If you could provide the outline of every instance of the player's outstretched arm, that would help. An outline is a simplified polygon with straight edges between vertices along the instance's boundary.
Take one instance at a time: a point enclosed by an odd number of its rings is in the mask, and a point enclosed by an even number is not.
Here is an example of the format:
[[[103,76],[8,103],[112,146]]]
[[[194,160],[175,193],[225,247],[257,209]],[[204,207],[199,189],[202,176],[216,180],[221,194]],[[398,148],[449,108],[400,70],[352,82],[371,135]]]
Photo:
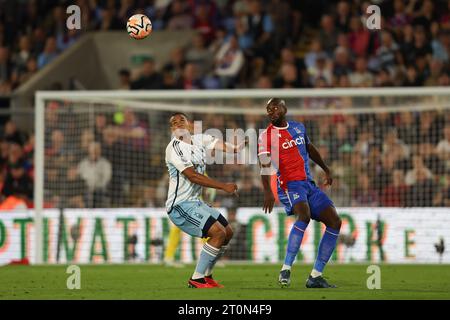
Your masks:
[[[264,153],[259,156],[259,161],[261,169],[261,179],[263,187],[264,193],[264,198],[263,211],[270,214],[274,206],[275,200],[271,188],[270,180],[271,178],[271,161],[269,153]]]
[[[210,178],[195,171],[192,165],[181,172],[193,183],[206,187],[222,190],[230,194],[236,194],[238,189],[236,183],[223,183],[219,181]]]
[[[307,146],[307,150],[311,159],[321,167],[325,173],[326,177],[325,184],[327,186],[331,186],[333,181],[331,176],[331,172],[329,168],[324,162],[320,154],[315,146],[311,143],[310,142]]]
[[[248,141],[246,138],[244,141],[236,145],[233,144],[228,142],[222,141],[218,141],[216,144],[215,148],[222,151],[229,153],[237,153],[241,151],[246,145]]]

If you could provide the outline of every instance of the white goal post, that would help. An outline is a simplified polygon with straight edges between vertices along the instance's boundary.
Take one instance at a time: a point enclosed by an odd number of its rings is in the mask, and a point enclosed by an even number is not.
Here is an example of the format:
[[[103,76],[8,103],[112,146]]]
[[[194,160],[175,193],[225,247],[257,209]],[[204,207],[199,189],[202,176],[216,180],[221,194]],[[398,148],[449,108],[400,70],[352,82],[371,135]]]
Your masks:
[[[66,103],[71,103],[71,111],[76,113],[78,104],[81,112],[95,108],[118,108],[123,111],[124,106],[129,107],[135,110],[161,112],[177,112],[215,114],[218,118],[222,115],[248,115],[265,116],[264,102],[273,96],[288,100],[289,115],[296,117],[326,117],[336,115],[359,115],[379,113],[399,114],[403,112],[436,112],[439,116],[444,116],[447,125],[450,107],[450,88],[436,87],[428,88],[363,88],[341,89],[302,89],[262,90],[258,89],[234,90],[198,90],[186,91],[182,90],[166,91],[159,90],[153,91],[38,91],[35,96],[35,150],[34,161],[35,173],[34,182],[35,264],[43,263],[43,235],[41,231],[43,227],[43,213],[45,205],[45,196],[46,134],[46,107],[53,101],[60,101],[62,106]],[[367,101],[374,98],[386,99],[382,104],[375,107]],[[81,121],[74,126],[82,125]],[[325,102],[320,99],[330,99]]]

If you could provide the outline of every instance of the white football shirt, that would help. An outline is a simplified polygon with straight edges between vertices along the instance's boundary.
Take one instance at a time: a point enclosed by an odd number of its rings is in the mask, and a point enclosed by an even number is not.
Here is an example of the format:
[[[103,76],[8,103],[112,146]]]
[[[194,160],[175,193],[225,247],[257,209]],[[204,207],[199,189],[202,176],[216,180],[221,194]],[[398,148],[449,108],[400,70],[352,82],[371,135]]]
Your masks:
[[[175,205],[184,201],[196,200],[200,198],[202,193],[202,187],[189,181],[189,179],[182,173],[186,168],[193,167],[197,173],[204,174],[206,170],[206,154],[207,149],[213,149],[218,140],[210,135],[201,134],[191,135],[191,143],[187,143],[174,137],[167,146],[165,155],[165,159],[169,174],[169,186],[166,204],[167,211],[170,213]]]

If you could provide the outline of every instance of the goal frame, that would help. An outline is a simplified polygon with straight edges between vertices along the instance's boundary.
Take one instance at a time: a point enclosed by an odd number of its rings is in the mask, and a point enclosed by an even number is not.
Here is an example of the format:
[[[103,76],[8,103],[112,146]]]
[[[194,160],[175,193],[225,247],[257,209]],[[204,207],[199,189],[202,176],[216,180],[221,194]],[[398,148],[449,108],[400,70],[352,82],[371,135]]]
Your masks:
[[[450,96],[450,90],[445,87],[410,87],[406,88],[399,87],[395,88],[341,88],[319,89],[247,89],[225,90],[163,90],[141,91],[126,91],[122,90],[110,91],[37,91],[35,95],[35,147],[34,164],[35,168],[34,193],[34,220],[35,264],[43,264],[43,254],[42,250],[43,242],[42,228],[43,226],[44,192],[45,118],[45,101],[53,99],[58,100],[77,100],[81,101],[91,99],[101,101],[101,99],[125,99],[141,100],[148,99],[160,101],[178,99],[225,99],[246,98],[267,99],[271,97],[292,98],[357,97],[382,97],[395,96],[399,97],[406,96],[410,97],[419,96]],[[310,110],[304,112],[304,115],[322,111],[326,113],[326,110]],[[230,113],[238,112],[239,108],[231,108]],[[341,112],[346,109],[340,109],[333,112]],[[302,114],[302,110],[297,110],[297,114]],[[144,102],[140,106],[145,109]]]

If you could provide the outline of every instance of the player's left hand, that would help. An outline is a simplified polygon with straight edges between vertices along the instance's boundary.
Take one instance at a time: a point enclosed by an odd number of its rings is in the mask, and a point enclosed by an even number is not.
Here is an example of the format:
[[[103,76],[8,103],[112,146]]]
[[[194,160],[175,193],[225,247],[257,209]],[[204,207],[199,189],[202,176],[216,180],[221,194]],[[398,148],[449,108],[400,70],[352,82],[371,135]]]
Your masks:
[[[324,186],[329,187],[327,186],[331,186],[333,182],[333,178],[332,178],[330,170],[326,170],[328,171],[325,171],[325,175]]]

